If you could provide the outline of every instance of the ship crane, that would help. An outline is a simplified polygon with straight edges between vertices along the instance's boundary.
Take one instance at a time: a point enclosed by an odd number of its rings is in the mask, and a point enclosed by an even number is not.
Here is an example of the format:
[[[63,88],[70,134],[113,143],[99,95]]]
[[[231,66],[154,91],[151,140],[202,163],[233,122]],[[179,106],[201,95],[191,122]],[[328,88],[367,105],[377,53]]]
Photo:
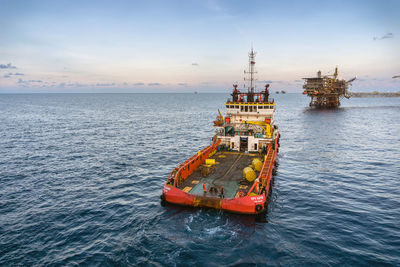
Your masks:
[[[223,116],[219,109],[218,110],[219,115],[217,116],[215,121],[214,122],[214,126],[223,126]]]
[[[270,138],[272,134],[271,130],[271,126],[270,124],[265,122],[266,121],[241,121],[242,125],[243,124],[257,125],[258,126],[264,131],[268,138]]]
[[[355,77],[351,79],[346,82],[347,83],[349,84],[350,83],[354,81],[355,79],[356,81],[356,77]]]

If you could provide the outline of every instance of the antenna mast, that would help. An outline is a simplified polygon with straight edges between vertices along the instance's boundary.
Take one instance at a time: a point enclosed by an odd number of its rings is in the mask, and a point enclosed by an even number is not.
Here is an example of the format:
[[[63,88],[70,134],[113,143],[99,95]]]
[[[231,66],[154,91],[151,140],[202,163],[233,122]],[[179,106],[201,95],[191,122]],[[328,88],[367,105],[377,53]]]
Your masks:
[[[250,85],[248,89],[249,93],[254,93],[255,83],[255,74],[257,73],[255,70],[255,56],[256,54],[252,48],[250,52],[249,53],[249,68],[247,72],[245,69],[244,73],[248,75],[248,76],[247,80],[245,77],[245,81],[250,81]]]

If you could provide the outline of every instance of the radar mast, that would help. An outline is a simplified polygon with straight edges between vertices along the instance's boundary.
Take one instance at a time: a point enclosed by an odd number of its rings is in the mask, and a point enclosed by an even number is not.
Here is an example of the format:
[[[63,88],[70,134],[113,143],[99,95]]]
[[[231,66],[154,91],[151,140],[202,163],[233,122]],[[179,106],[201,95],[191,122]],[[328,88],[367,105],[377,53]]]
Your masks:
[[[253,102],[254,100],[255,79],[255,74],[257,73],[255,70],[255,59],[256,51],[255,53],[252,46],[250,53],[249,51],[249,64],[248,71],[245,70],[244,72],[245,76],[247,74],[248,76],[247,78],[245,77],[244,80],[250,82],[248,89],[247,101],[249,102]]]

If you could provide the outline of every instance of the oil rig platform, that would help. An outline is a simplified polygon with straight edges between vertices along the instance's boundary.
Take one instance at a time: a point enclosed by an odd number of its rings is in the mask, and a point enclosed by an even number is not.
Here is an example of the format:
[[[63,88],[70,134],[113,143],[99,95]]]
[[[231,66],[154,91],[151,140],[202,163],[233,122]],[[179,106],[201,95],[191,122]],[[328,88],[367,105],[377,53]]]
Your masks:
[[[302,78],[306,81],[302,88],[304,89],[303,94],[311,97],[310,107],[325,108],[337,108],[340,104],[340,99],[344,97],[350,98],[350,94],[348,88],[351,84],[356,78],[355,77],[347,81],[343,79],[338,79],[338,68],[336,67],[333,75],[328,75],[322,76],[320,71],[317,72],[317,77],[309,78]]]

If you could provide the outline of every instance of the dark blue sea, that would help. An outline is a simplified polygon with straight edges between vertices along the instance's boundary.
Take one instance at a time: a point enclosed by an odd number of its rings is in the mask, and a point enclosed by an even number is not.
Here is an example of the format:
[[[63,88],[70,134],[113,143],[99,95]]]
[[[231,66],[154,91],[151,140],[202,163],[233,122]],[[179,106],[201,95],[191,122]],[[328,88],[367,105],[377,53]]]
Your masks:
[[[342,101],[342,106],[336,110],[309,110],[307,97],[299,94],[274,95],[277,105],[276,119],[282,135],[278,170],[275,178],[267,215],[256,218],[212,210],[194,209],[160,204],[160,196],[164,181],[174,167],[210,143],[213,132],[212,123],[219,107],[222,111],[228,94],[38,94],[0,95],[0,266],[216,266],[279,265],[284,266],[337,265],[341,266],[400,265],[400,98],[355,98]]]

